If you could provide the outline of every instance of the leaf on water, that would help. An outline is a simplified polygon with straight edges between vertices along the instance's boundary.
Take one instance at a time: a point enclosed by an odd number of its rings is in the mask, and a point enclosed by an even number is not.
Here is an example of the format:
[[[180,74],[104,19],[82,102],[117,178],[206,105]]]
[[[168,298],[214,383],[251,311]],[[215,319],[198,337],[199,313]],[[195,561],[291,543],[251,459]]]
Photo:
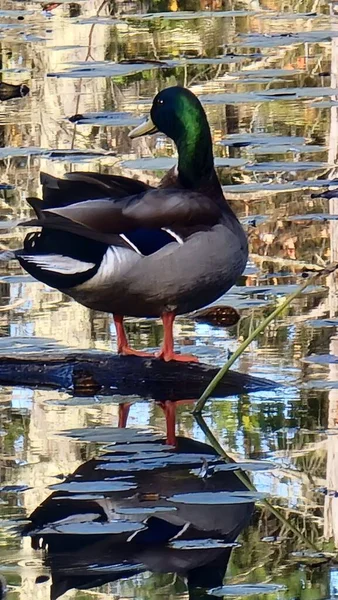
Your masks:
[[[172,453],[164,445],[164,449],[156,452],[157,451],[148,452],[144,453],[140,451],[134,454],[126,456],[120,453],[114,454],[106,454],[99,458],[104,464],[108,463],[113,465],[113,463],[122,463],[120,462],[131,464],[136,461],[153,460],[160,458],[161,459],[165,459],[172,456]]]
[[[228,64],[241,63],[245,61],[248,57],[248,55],[238,54],[240,55],[234,54],[228,54],[223,56],[214,58],[210,57],[206,58],[191,58],[181,59],[180,63],[176,66],[184,66],[185,64],[190,65],[217,65]]]
[[[264,34],[254,33],[242,34],[239,36],[242,41],[238,41],[236,45],[239,47],[256,48],[282,48],[289,45],[294,45],[308,43],[319,43],[325,41],[329,41],[338,36],[338,30],[325,30],[315,31],[305,30],[301,32],[295,32]]]
[[[255,92],[237,93],[232,93],[217,93],[203,94],[199,96],[200,102],[207,104],[236,104],[243,103],[262,102],[262,98],[258,98],[255,94]]]
[[[317,552],[309,550],[304,550],[302,551],[295,551],[290,553],[290,557],[300,562],[304,563],[315,563],[326,562],[335,558],[335,554],[328,552]]]
[[[265,498],[267,494],[253,491],[233,492],[225,492],[195,492],[183,494],[176,494],[167,498],[168,501],[180,504],[187,504],[200,505],[198,504],[208,505],[245,504],[254,502]]]
[[[338,101],[332,100],[321,100],[310,103],[309,107],[310,106],[314,108],[330,108],[336,106],[338,106]]]
[[[15,220],[0,220],[0,230],[9,230],[14,228],[18,226],[22,221],[22,219],[19,219]],[[13,259],[15,256],[14,254]]]
[[[144,170],[168,170],[177,164],[177,158],[161,157],[155,158],[138,158],[140,159],[122,161],[121,166],[125,168],[137,170],[139,169]]]
[[[68,45],[62,45],[52,46],[48,46],[49,50],[56,51],[60,51],[75,50],[85,48],[87,48],[88,47],[83,45],[77,44],[70,44]],[[82,0],[85,1],[87,0]]]
[[[15,67],[11,68],[6,68],[0,69],[0,73],[7,73],[5,74],[12,73],[25,73],[26,75],[31,73],[31,69],[23,67]],[[27,94],[22,94],[23,96]]]
[[[176,447],[165,444],[155,443],[130,443],[128,444],[118,443],[114,445],[109,445],[104,448],[110,452],[121,453],[128,453],[135,454],[140,452],[145,453],[159,452],[162,451],[167,452],[173,449]],[[105,455],[101,458],[103,458],[110,455]]]
[[[225,185],[221,187],[225,193],[250,193],[258,191],[263,192],[269,192],[290,191],[302,189],[327,187],[326,186],[330,185],[330,180],[326,179],[317,179],[313,180],[310,179],[306,180],[301,180],[282,183],[275,183],[255,182],[244,184]],[[338,189],[337,194],[338,196]]]
[[[334,364],[338,363],[338,356],[329,354],[314,354],[309,356],[301,358],[303,359],[301,360],[306,363],[325,364]]]
[[[52,161],[77,163],[88,162],[92,161],[93,159],[98,160],[102,160],[106,158],[114,157],[116,156],[115,152],[105,152],[91,151],[81,150],[83,151],[75,150],[52,150],[48,151],[44,154],[44,158],[48,159]]]
[[[35,347],[40,345],[45,349],[49,348],[55,345],[60,345],[56,340],[50,338],[34,337],[19,337],[12,336],[14,337],[6,337],[0,338],[0,347],[10,345],[17,345],[23,348],[27,346],[33,346]]]
[[[84,17],[73,19],[72,22],[77,25],[105,25],[112,26],[124,24],[122,20],[115,19],[111,17],[106,17],[95,15],[96,16],[88,17]]]
[[[20,30],[27,29],[29,25],[21,23],[6,23],[2,22],[4,23],[0,23],[0,30],[7,31],[15,30],[20,29]]]
[[[261,224],[270,220],[272,218],[266,215],[253,215],[250,217],[243,217],[239,219],[242,224],[245,225],[249,226],[256,227]]]
[[[50,38],[45,37],[32,34],[26,34],[20,39],[23,39],[25,41],[35,43],[39,43],[41,42],[46,43]]]
[[[98,494],[106,492],[118,492],[131,490],[137,488],[137,485],[128,481],[116,479],[117,480],[103,481],[72,481],[59,484],[54,484],[48,487],[54,491],[59,491],[80,494],[86,494],[90,492],[97,492]]]
[[[23,10],[18,10],[12,9],[14,10],[0,10],[0,17],[3,18],[12,18],[23,17],[31,15],[33,15],[36,13],[32,10],[27,10],[21,9]]]
[[[40,156],[45,154],[46,150],[38,147],[20,147],[22,148],[8,146],[0,149],[0,160],[8,158],[22,157],[31,156]]]
[[[125,395],[123,396],[119,394],[110,395],[106,395],[94,394],[96,395],[83,397],[81,396],[70,396],[66,398],[56,399],[50,400],[46,400],[45,403],[49,405],[66,406],[79,406],[107,404],[123,404],[127,403],[130,404],[145,400],[139,396],[133,395]]]
[[[0,148],[0,160],[11,158],[35,156],[40,156],[52,160],[63,160],[71,162],[81,162],[87,160],[91,160],[94,158],[117,156],[115,152],[96,151],[90,150],[46,149],[35,147],[24,147],[20,148],[8,146],[4,148]],[[8,189],[10,189],[14,186],[9,186]]]
[[[183,11],[157,12],[150,13],[125,15],[124,18],[128,20],[152,20],[156,19],[175,20],[181,20],[200,19],[204,18],[208,19],[215,18],[224,18],[243,17],[266,14],[271,16],[271,11],[253,10],[230,10],[228,11]]]
[[[309,187],[324,187],[328,185],[336,185],[338,184],[336,180],[322,179],[317,179],[315,180],[308,180],[307,182],[309,185]],[[301,180],[300,181],[296,181],[292,182],[293,187],[298,188],[302,188],[306,182]]]
[[[291,69],[265,68],[255,70],[249,69],[244,69],[240,71],[229,73],[230,77],[235,77],[244,78],[258,75],[259,76],[267,79],[286,76],[290,77],[294,75],[298,75],[303,73],[306,71],[299,69]]]
[[[148,454],[135,457],[130,457],[123,461],[121,456],[120,461],[104,462],[96,466],[96,470],[123,472],[136,472],[146,470],[148,471],[158,469],[162,469],[170,465],[185,466],[203,466],[206,460],[210,465],[219,462],[219,457],[214,457],[208,454],[206,455],[202,454],[168,453],[154,453],[154,455]]]
[[[32,531],[28,534],[30,537],[38,535],[44,536],[45,535],[55,534],[70,535],[106,535],[126,533],[130,533],[143,530],[146,526],[137,522],[118,520],[104,523],[95,522],[91,522],[64,524],[59,524]]]
[[[338,215],[336,215],[328,213],[310,213],[312,214],[296,215],[292,215],[285,218],[285,220],[292,221],[329,221],[338,220]]]
[[[324,87],[304,87],[273,89],[268,89],[263,92],[257,92],[258,95],[262,95],[265,97],[285,96],[289,96],[294,95],[297,99],[306,98],[314,98],[321,97],[338,95],[338,88]],[[338,37],[338,30],[337,35]]]
[[[330,380],[312,380],[302,383],[301,385],[301,389],[310,390],[322,390],[320,391],[338,389],[338,381]]]
[[[11,484],[7,485],[0,486],[0,493],[12,493],[14,494],[23,492],[27,490],[31,489],[31,487],[27,485],[9,485]]]
[[[144,571],[144,564],[140,563],[128,563],[126,560],[122,563],[110,564],[105,565],[100,564],[90,565],[85,568],[90,572],[107,574],[105,573],[122,573],[131,571],[134,575],[136,571]]]
[[[233,286],[231,289],[231,294],[248,295],[259,295],[261,294],[274,296],[279,295],[287,295],[293,293],[300,286],[296,284],[288,284],[284,285],[280,285],[242,286]],[[328,289],[324,286],[317,286],[313,285],[307,288],[302,292],[305,294],[322,292]]]
[[[286,586],[278,584],[254,584],[244,584],[226,585],[216,588],[211,589],[207,592],[211,595],[222,597],[223,596],[242,596],[255,595],[275,593],[284,591],[288,590]]]
[[[269,145],[268,148],[265,146],[256,146],[252,148],[252,152],[258,155],[269,154],[275,154],[292,153],[297,154],[318,153],[326,151],[327,149],[326,147],[318,145],[312,145],[309,144],[305,145],[283,145],[277,146]]]
[[[281,21],[288,20],[311,19],[318,18],[322,16],[322,15],[315,12],[295,13],[291,13],[281,12],[279,13],[274,15],[273,18],[275,20],[283,20]],[[268,19],[271,17],[268,15],[263,15],[259,18],[264,19]]]
[[[217,93],[203,94],[198,97],[202,103],[221,104],[257,103],[272,101],[283,101],[300,99],[319,98],[329,96],[338,96],[338,88],[320,87],[306,87],[302,88],[290,88],[268,89],[260,92],[254,91],[243,93]]]
[[[257,461],[251,460],[253,461],[247,461],[243,462],[239,461],[235,463],[225,463],[222,465],[218,465],[215,467],[215,471],[226,471],[231,470],[240,469],[244,471],[267,471],[276,469],[278,465],[275,464],[275,463],[262,460]]]
[[[111,151],[104,151],[84,150],[55,149],[46,151],[46,158],[63,158],[83,156],[87,156],[91,158],[99,156],[116,156],[116,153]]]
[[[240,311],[240,310],[244,310],[254,308],[258,308],[266,306],[272,302],[272,298],[268,299],[264,298],[260,299],[246,299],[239,297],[234,297],[228,300],[233,307]]]
[[[54,4],[50,2],[46,4],[45,2],[43,5],[43,10],[48,11],[49,7],[55,7],[55,9],[57,5],[67,3],[70,1],[68,0],[57,0],[56,6]],[[76,0],[79,2],[86,2],[86,0]]]
[[[230,134],[226,139],[219,142],[220,145],[229,146],[234,146],[249,145],[272,146],[278,144],[279,146],[290,145],[302,145],[306,143],[306,139],[304,137],[296,136],[289,136],[275,135],[268,133],[243,133],[239,134]]]
[[[147,63],[134,63],[132,64],[116,63],[108,61],[95,61],[94,63],[90,63],[83,61],[75,61],[67,64],[72,65],[74,65],[63,71],[48,73],[46,77],[65,78],[77,78],[110,77],[112,78],[126,76],[141,72],[146,70],[150,70],[156,68],[167,68],[177,64],[175,61],[167,61],[169,62],[155,64],[151,62]]]
[[[0,279],[1,282],[12,283],[12,284],[17,283],[38,283],[37,280],[30,275],[29,275],[24,274],[20,275],[1,276]],[[8,260],[10,255],[7,253],[12,251],[6,251],[6,253],[2,254],[2,259],[6,261],[7,260]]]
[[[307,326],[316,328],[329,327],[338,327],[338,318],[328,318],[326,319],[316,319],[308,320],[306,323]]]
[[[178,550],[202,550],[222,548],[229,548],[240,547],[240,544],[235,542],[231,543],[228,543],[220,539],[206,538],[208,539],[184,540],[179,540],[179,539],[169,542],[168,546],[173,549]]]
[[[32,337],[28,338],[12,337],[0,338],[0,355],[4,355],[8,356],[17,355],[22,356],[23,352],[25,355],[51,352],[55,353],[59,352],[63,352],[63,346],[56,341],[45,338]]]
[[[121,166],[125,168],[133,169],[138,170],[138,169],[147,170],[168,170],[177,164],[177,158],[160,157],[155,158],[141,158],[133,160],[129,160],[121,162]],[[222,167],[237,168],[242,167],[248,163],[248,161],[244,159],[236,158],[215,157],[215,167]]]
[[[319,193],[311,195],[311,198],[324,198],[329,199],[338,197],[338,192],[337,183],[332,181],[332,185],[329,181],[325,190]]]
[[[97,501],[99,499],[104,499],[106,495],[97,493],[97,494],[93,493],[89,494],[83,493],[79,493],[81,494],[68,495],[70,494],[64,495],[54,495],[50,496],[50,500],[59,502],[62,501],[68,502],[69,500],[73,500],[81,502],[88,500],[93,500]]]
[[[157,513],[162,513],[173,512],[177,511],[177,508],[173,506],[158,506],[148,507],[137,506],[128,508],[119,507],[116,509],[116,513],[124,515],[138,515],[142,517],[145,515],[151,515]]]
[[[310,171],[322,169],[329,169],[331,166],[324,162],[310,162],[312,161],[304,162],[276,162],[272,161],[270,162],[266,162],[247,164],[245,166],[245,171],[262,172],[281,172],[285,171],[290,172],[302,171],[306,170]]]
[[[65,435],[69,437],[78,439],[82,441],[93,442],[110,442],[108,443],[119,442],[125,443],[134,442],[147,442],[162,440],[163,434],[153,429],[148,428],[148,429],[143,428],[137,429],[124,429],[113,427],[95,427],[93,428],[88,428],[74,429],[63,431],[61,435]]]
[[[76,115],[69,117],[69,121],[76,124],[81,125],[113,126],[137,126],[142,122],[142,118],[136,117],[130,113],[118,112],[104,111],[106,112],[99,112],[95,113],[91,112]]]

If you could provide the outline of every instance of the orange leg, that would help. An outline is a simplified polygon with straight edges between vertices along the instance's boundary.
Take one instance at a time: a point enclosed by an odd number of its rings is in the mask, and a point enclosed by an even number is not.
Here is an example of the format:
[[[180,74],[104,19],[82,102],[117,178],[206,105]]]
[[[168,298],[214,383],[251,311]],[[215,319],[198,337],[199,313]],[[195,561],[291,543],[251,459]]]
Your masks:
[[[131,403],[124,403],[118,405],[118,427],[121,428],[126,428],[130,409],[131,405]]]
[[[153,357],[154,355],[149,353],[136,350],[130,347],[124,326],[123,321],[123,316],[117,315],[113,315],[116,330],[117,338],[117,345],[118,353],[126,356],[131,355],[143,357]]]
[[[184,362],[198,362],[198,358],[192,355],[184,354],[176,354],[174,351],[173,327],[175,316],[174,312],[169,312],[162,315],[162,320],[164,331],[164,338],[163,345],[159,353],[156,354],[156,357],[162,359],[167,362],[173,360]]]
[[[166,420],[166,443],[172,446],[176,446],[176,402],[167,400],[169,401],[158,402],[160,406],[164,412]]]

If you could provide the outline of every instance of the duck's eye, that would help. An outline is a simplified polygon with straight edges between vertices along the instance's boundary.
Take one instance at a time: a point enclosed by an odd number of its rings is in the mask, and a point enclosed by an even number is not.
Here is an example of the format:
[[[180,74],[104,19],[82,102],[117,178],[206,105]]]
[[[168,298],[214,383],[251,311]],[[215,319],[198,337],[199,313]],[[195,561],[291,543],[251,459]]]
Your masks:
[[[157,103],[163,105],[164,104],[164,100],[162,99],[160,99],[156,102],[159,102]]]

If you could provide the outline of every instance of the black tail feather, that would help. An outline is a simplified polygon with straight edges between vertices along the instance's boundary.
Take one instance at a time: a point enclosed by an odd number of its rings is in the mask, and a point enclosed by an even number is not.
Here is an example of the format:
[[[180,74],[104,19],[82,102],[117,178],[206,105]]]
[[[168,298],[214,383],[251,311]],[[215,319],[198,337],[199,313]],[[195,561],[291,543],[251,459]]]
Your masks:
[[[82,172],[66,173],[65,178],[61,179],[57,178],[45,173],[41,173],[40,180],[43,187],[43,196],[44,208],[53,208],[70,205],[76,203],[92,199],[99,199],[103,197],[118,198],[122,198],[144,192],[151,187],[140,181],[121,176]]]
[[[105,244],[108,246],[112,245],[124,247],[130,247],[128,243],[123,240],[117,233],[102,233],[89,228],[86,226],[56,214],[45,211],[42,215],[24,222],[20,222],[20,226],[29,227],[41,227],[45,231],[54,230],[58,232],[64,232],[69,234],[78,236],[85,240],[91,240]]]
[[[33,197],[29,197],[27,198],[26,199],[27,203],[32,207],[36,215],[39,219],[43,219],[43,215],[42,210],[44,207],[43,202],[38,198]]]

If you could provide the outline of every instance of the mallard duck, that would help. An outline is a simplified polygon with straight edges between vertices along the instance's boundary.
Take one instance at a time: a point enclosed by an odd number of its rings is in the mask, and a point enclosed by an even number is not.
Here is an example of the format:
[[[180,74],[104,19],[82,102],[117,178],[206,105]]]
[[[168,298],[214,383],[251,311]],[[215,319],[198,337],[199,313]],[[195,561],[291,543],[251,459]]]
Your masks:
[[[24,224],[42,227],[40,231],[26,235],[23,249],[15,253],[23,268],[37,279],[67,294],[83,305],[96,310],[113,313],[117,335],[118,353],[144,355],[129,346],[123,323],[124,316],[139,317],[161,317],[164,328],[164,340],[162,348],[156,356],[168,361],[173,359],[183,361],[198,360],[192,356],[176,354],[173,347],[173,325],[176,315],[194,311],[216,300],[234,284],[245,268],[248,252],[246,235],[236,216],[225,199],[214,168],[211,133],[203,107],[194,94],[183,87],[170,87],[158,93],[153,102],[149,119],[129,134],[132,139],[159,131],[174,139],[178,152],[178,167],[163,179],[160,187],[156,189],[136,180],[123,177],[85,173],[68,174],[64,181],[43,174],[44,202],[32,197],[28,200],[36,212],[36,218]]]
[[[87,589],[150,571],[154,573],[175,573],[185,579],[190,598],[211,599],[209,588],[221,586],[234,542],[242,530],[248,525],[254,509],[253,499],[247,496],[247,488],[234,471],[224,470],[224,461],[210,445],[179,436],[175,449],[171,449],[158,437],[142,432],[142,443],[129,433],[111,429],[111,442],[115,444],[108,452],[81,465],[63,481],[55,484],[53,492],[31,514],[22,530],[22,535],[31,537],[32,549],[45,549],[45,559],[52,576],[51,599],[55,600],[71,588]],[[179,494],[187,495],[188,503],[180,502]],[[201,502],[201,494],[209,496],[205,503]],[[166,585],[165,596],[171,596]],[[229,505],[232,491],[236,493]]]

